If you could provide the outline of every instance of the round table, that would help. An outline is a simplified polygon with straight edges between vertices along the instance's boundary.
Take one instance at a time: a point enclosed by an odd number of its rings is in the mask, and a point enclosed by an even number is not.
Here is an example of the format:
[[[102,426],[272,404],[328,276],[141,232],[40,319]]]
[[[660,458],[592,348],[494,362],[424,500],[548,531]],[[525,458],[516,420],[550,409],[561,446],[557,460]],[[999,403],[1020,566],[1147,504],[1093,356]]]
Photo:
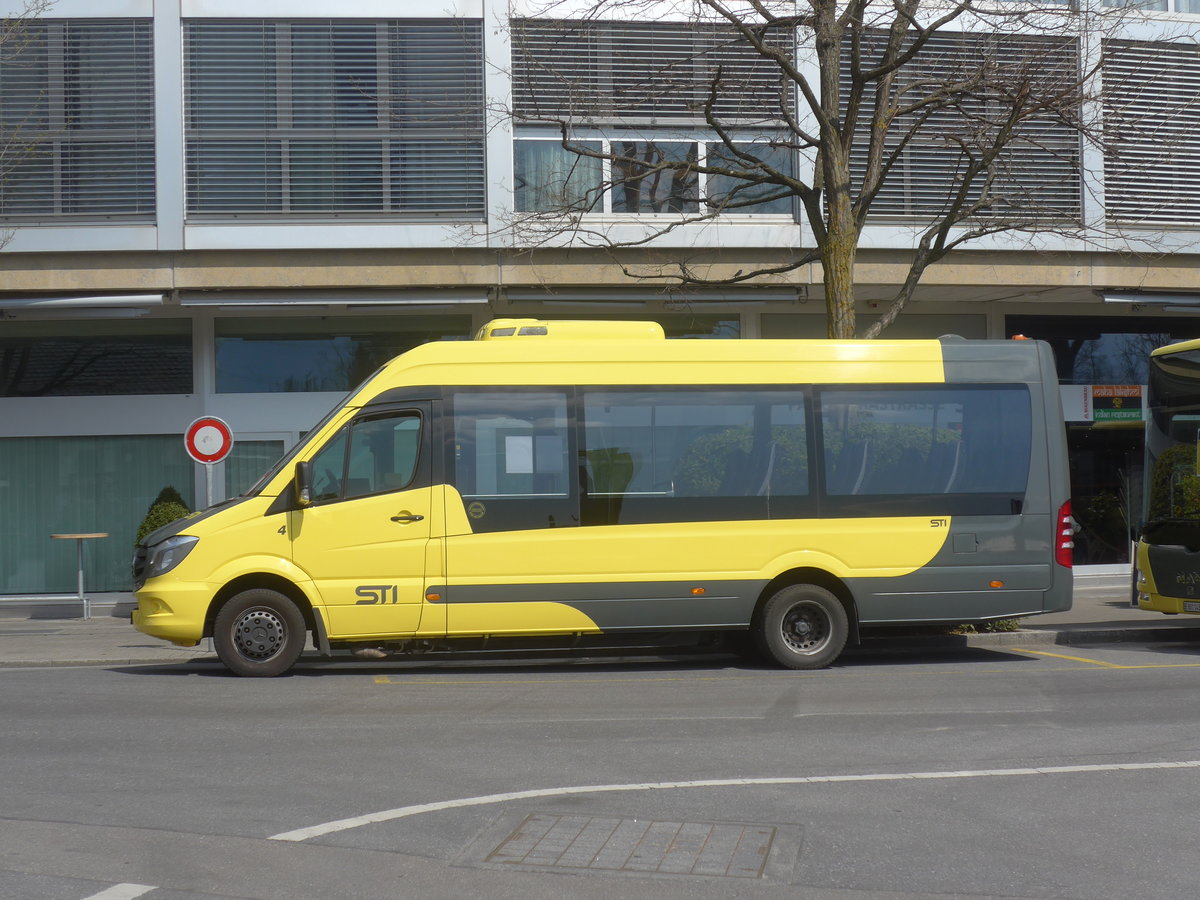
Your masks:
[[[90,601],[86,596],[84,590],[84,541],[91,539],[106,538],[110,533],[93,532],[91,533],[67,533],[51,534],[52,539],[74,539],[77,544],[77,561],[78,577],[77,584],[78,598],[81,603],[84,619],[91,619]]]

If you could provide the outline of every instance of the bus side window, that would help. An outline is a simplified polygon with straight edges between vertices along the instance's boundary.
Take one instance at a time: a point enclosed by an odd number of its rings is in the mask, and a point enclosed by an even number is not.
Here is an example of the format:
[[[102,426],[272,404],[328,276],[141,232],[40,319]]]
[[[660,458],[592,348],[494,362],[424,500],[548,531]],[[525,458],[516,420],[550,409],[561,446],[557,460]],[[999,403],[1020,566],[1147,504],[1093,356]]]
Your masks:
[[[452,399],[453,456],[450,480],[467,505],[473,531],[510,531],[578,525],[576,476],[568,463],[572,451],[565,390],[468,389],[454,392]]]
[[[342,497],[342,486],[345,476],[345,456],[349,427],[344,427],[313,457],[312,463],[314,483],[312,502],[328,501]]]
[[[413,481],[419,457],[421,418],[416,412],[409,410],[359,419],[340,431],[313,457],[314,489],[313,502],[325,502],[368,495],[405,488]]]
[[[794,516],[805,510],[810,493],[805,396],[795,388],[724,387],[720,388],[585,389],[583,397],[583,522],[591,525],[759,519]]]
[[[420,417],[411,411],[362,419],[353,424],[348,457],[345,496],[349,498],[405,488],[411,483],[415,474],[419,451]]]

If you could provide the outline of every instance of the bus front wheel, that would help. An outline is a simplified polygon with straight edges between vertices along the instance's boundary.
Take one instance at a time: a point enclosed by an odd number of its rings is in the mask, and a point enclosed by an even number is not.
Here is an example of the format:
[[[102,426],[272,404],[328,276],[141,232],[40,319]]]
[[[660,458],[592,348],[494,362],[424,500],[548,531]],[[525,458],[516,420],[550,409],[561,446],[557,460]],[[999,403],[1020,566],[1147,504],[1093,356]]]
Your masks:
[[[239,676],[272,677],[286,673],[299,657],[306,642],[306,629],[303,614],[289,598],[276,591],[258,588],[244,591],[231,598],[217,614],[214,625],[214,645],[221,662],[231,671]]]
[[[782,666],[793,669],[817,669],[830,665],[841,653],[848,636],[848,619],[844,606],[833,593],[817,585],[799,584],[783,588],[768,599],[762,610],[756,634],[759,647],[765,656]]]

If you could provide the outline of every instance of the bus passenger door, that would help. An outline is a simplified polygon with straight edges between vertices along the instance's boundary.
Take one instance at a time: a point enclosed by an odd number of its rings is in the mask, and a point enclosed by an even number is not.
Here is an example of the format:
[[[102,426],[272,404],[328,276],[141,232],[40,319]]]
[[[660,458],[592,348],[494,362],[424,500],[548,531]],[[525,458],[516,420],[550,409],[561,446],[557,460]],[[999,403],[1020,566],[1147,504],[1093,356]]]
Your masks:
[[[570,463],[573,451],[568,418],[568,393],[560,389],[463,390],[453,394],[452,447],[446,505],[446,632],[451,635],[492,635],[595,630],[595,625],[584,613],[562,602],[561,580],[576,581],[594,551],[578,518],[578,482]]]
[[[412,635],[419,627],[423,608],[427,556],[434,513],[430,471],[429,404],[408,404],[399,409],[363,412],[337,433],[312,459],[312,499],[309,505],[290,514],[288,527],[294,564],[312,578],[328,612],[327,630],[331,638]]]

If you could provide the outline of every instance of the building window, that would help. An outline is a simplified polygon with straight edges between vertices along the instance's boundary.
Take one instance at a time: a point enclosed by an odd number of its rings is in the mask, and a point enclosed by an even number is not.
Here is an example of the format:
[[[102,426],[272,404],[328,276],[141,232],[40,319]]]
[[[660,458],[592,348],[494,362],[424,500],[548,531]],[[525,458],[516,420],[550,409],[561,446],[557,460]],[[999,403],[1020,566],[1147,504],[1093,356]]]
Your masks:
[[[738,339],[741,335],[741,324],[739,315],[735,313],[720,314],[706,313],[661,313],[636,311],[636,304],[628,304],[635,308],[628,312],[579,313],[561,314],[551,311],[537,313],[538,318],[548,320],[607,320],[630,321],[653,321],[662,325],[666,339]],[[618,306],[620,301],[614,301]]]
[[[164,319],[140,321],[49,321],[5,322],[0,330],[0,397],[31,397],[166,394],[188,394],[193,392],[191,326],[188,320]]]
[[[247,491],[283,456],[285,449],[285,442],[281,440],[235,440],[229,454],[224,461],[224,477],[225,497],[235,497]]]
[[[1182,13],[1200,13],[1200,0],[1102,0],[1102,5],[1112,7],[1130,7],[1147,11],[1168,11]]]
[[[881,334],[884,339],[935,339],[948,334],[971,339],[988,338],[986,314],[926,314],[905,312]],[[828,337],[826,315],[817,314],[763,313],[761,317],[761,337],[771,339],[824,339]],[[856,314],[857,328],[862,331],[879,319],[878,313],[860,313]]]
[[[1200,112],[1194,100],[1200,90],[1200,48],[1194,41],[1153,43],[1121,40],[1104,41],[1105,68],[1103,100],[1106,138],[1111,146],[1104,159],[1106,213],[1110,221],[1134,225],[1196,225],[1200,220]]]
[[[715,174],[708,176],[706,194],[709,208],[732,214],[768,214],[791,215],[793,206],[792,189],[766,182],[760,183]],[[756,170],[760,160],[766,171],[773,171],[789,176],[793,175],[794,154],[789,150],[764,143],[738,143],[731,147],[722,143],[710,142],[707,146],[706,164],[716,167],[725,167],[737,170]]]
[[[560,138],[534,138],[523,136],[515,141],[516,209],[520,212],[675,214],[718,213],[791,215],[792,199],[790,190],[696,170],[708,166],[722,167],[730,164],[734,151],[722,144],[701,140],[627,140],[600,138],[573,139],[565,146]],[[745,142],[734,147],[762,159],[769,166],[790,176],[794,169],[792,152],[763,143]],[[745,160],[736,163],[737,168],[747,168]]]
[[[485,205],[482,34],[479,21],[457,19],[436,21],[194,21],[185,23],[185,54],[188,211],[190,217],[274,216],[355,217],[384,214],[440,215],[475,218],[481,216]]]
[[[448,316],[268,318],[217,318],[215,325],[217,393],[300,392],[349,391],[391,358],[422,343],[443,339],[467,339],[472,332],[470,316]]]
[[[713,117],[728,134],[748,136],[745,148],[790,176],[793,164],[790,152],[750,143],[792,117],[793,90],[785,75],[729,26],[693,23],[518,20],[513,23],[514,113],[522,132],[516,146],[517,210],[523,212],[597,212],[624,214],[792,213],[790,191],[698,171],[705,166],[725,167],[735,152],[714,140]],[[766,38],[781,48],[790,47],[791,31],[781,28]],[[533,127],[555,125],[554,138],[540,141]],[[572,144],[564,148],[559,136],[563,125],[572,133]],[[749,168],[740,158],[735,168]]]
[[[1012,102],[1002,96],[1000,86],[1007,77],[1017,87],[1033,81],[1035,90],[1052,96],[1066,95],[1080,77],[1079,45],[1075,38],[942,31],[932,36],[916,57],[899,71],[889,87],[917,110],[895,117],[885,140],[883,164],[891,170],[871,205],[872,219],[940,216],[971,167],[1000,140],[1005,146],[987,168],[987,178],[975,177],[964,198],[969,205],[982,199],[985,185],[992,202],[981,213],[991,216],[1015,215],[1051,219],[1076,219],[1082,212],[1079,129],[1053,108],[1040,115],[1027,114],[1013,126],[1007,118]],[[935,99],[933,115],[917,101],[956,84],[971,84],[985,64],[991,72],[976,92],[964,91],[953,105]],[[851,154],[853,183],[862,184],[870,164],[868,141],[869,114],[861,116],[865,121]],[[874,54],[882,54],[890,35],[884,31],[869,32],[861,50],[861,66],[867,68]],[[842,97],[850,96],[850,49],[844,51],[842,69]],[[876,94],[869,90],[862,108],[871,109]],[[1001,138],[1007,128],[1013,127],[1013,135]]]
[[[1022,334],[1029,338],[1046,341],[1053,349],[1060,384],[1142,385],[1148,382],[1149,356],[1152,351],[1175,341],[1200,337],[1200,319],[1184,317],[1050,316],[1010,315],[1004,319],[1008,335]]]
[[[693,142],[613,141],[612,149],[617,158],[613,160],[613,183],[612,210],[619,213],[694,213],[698,211],[699,186],[695,166],[697,162],[697,146]]]
[[[147,20],[41,20],[30,22],[19,40],[7,42],[0,64],[0,215],[9,222],[36,221],[69,217],[82,220],[111,219],[153,220],[155,196],[154,96],[151,22]]]
[[[778,66],[763,57],[730,26],[690,22],[610,22],[591,18],[570,20],[517,19],[513,21],[513,76],[514,110],[519,120],[607,121],[628,124],[662,123],[704,125],[710,113],[724,123],[759,124],[787,119],[793,90]],[[764,39],[785,51],[793,41],[792,29],[782,24]],[[711,96],[713,83],[720,85],[714,102]]]
[[[540,141],[518,140],[515,144],[515,200],[517,210],[523,212],[549,212],[560,210],[583,212],[601,211],[603,200],[603,181],[601,160],[566,149],[559,141],[544,140]],[[598,141],[580,141],[572,145],[585,150],[603,152],[603,144]]]

